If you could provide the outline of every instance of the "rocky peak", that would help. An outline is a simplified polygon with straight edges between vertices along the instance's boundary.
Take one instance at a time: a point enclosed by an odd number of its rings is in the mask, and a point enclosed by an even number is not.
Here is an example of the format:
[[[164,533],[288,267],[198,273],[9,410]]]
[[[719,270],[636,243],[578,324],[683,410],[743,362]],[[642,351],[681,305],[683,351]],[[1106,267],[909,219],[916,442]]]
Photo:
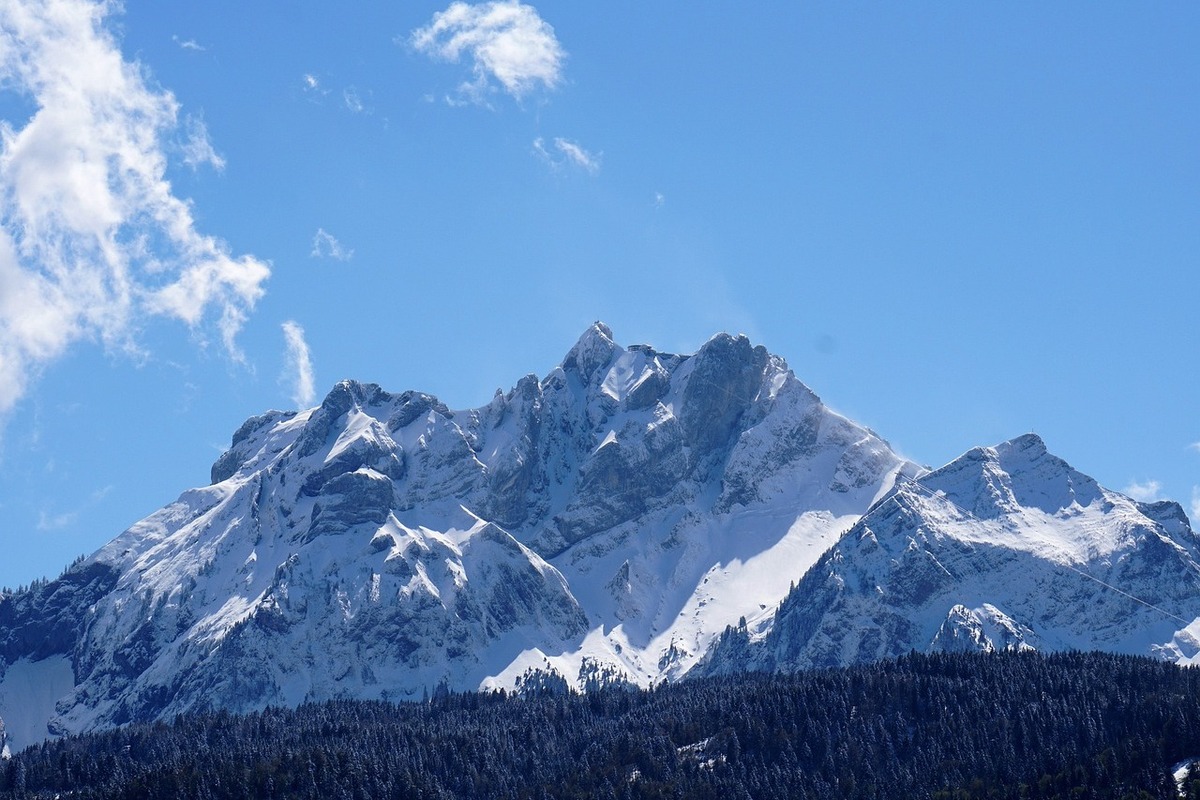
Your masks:
[[[1108,490],[1048,452],[1042,439],[1031,433],[991,447],[974,448],[935,472],[907,481],[885,500],[876,504],[813,565],[781,604],[769,634],[756,642],[720,641],[704,670],[717,674],[731,667],[790,670],[894,657],[909,650],[1101,649],[1178,659],[1183,652],[1181,627],[1200,617],[1200,564],[1193,534],[1171,504],[1139,504]]]
[[[309,418],[297,449],[301,456],[311,455],[321,449],[342,418],[353,409],[368,406],[375,406],[390,402],[394,398],[375,384],[365,384],[350,380],[343,380],[336,384]]]
[[[614,341],[611,329],[604,322],[597,321],[588,328],[564,358],[562,365],[564,371],[578,375],[584,386],[589,385],[601,370],[608,365],[616,354],[622,350]]]
[[[697,457],[701,458],[729,444],[739,433],[739,422],[759,393],[769,358],[766,348],[753,346],[745,336],[735,337],[722,333],[709,340],[696,354],[683,396],[681,418],[686,442]]]
[[[1093,479],[1077,471],[1066,462],[1050,453],[1040,436],[1029,433],[992,447],[973,448],[945,466],[923,477],[919,482],[927,489],[944,492],[956,505],[981,519],[990,519],[1025,508],[1035,508],[1052,515],[1074,505],[1085,507],[1101,495],[1101,490]]]
[[[219,483],[233,476],[253,454],[255,449],[254,444],[255,435],[268,430],[278,423],[293,418],[297,412],[270,411],[262,415],[251,417],[239,427],[232,437],[230,448],[222,454],[212,466],[210,477],[213,484]]]
[[[1182,537],[1189,540],[1194,537],[1189,520],[1182,506],[1178,502],[1167,500],[1138,504],[1139,510],[1148,517],[1161,525],[1172,537]]]

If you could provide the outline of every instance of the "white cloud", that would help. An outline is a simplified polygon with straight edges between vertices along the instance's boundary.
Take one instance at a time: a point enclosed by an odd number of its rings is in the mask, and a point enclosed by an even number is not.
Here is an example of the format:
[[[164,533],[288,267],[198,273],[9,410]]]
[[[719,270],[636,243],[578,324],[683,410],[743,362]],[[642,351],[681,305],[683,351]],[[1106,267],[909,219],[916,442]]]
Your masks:
[[[147,85],[143,67],[125,60],[104,23],[114,5],[93,0],[8,0],[0,4],[0,87],[27,95],[37,109],[29,120],[0,120],[0,414],[13,408],[42,368],[80,340],[100,341],[108,348],[136,352],[135,332],[148,314],[175,317],[202,335],[202,324],[212,319],[231,356],[241,359],[234,338],[262,293],[270,266],[251,256],[232,256],[223,241],[197,232],[188,202],[175,196],[165,176],[168,148],[179,131],[178,106],[172,93]]]
[[[312,405],[315,398],[314,375],[310,352],[304,337],[304,329],[294,321],[289,320],[282,324],[286,345],[286,368],[285,377],[290,384],[291,399],[301,409]]]
[[[1191,521],[1194,528],[1200,521],[1200,484],[1193,487],[1192,491],[1190,508],[1191,514]]]
[[[65,529],[74,525],[82,515],[101,502],[110,494],[114,487],[110,484],[92,491],[76,510],[57,513],[53,513],[44,509],[39,512],[36,528],[40,531],[46,532]]]
[[[1194,451],[1200,452],[1200,442],[1196,442],[1189,445],[1189,449],[1196,450]]]
[[[566,53],[557,40],[552,27],[540,18],[535,8],[513,0],[473,4],[454,2],[444,11],[435,14],[430,24],[412,32],[408,41],[415,50],[456,64],[465,54],[470,61],[473,79],[460,85],[459,94],[475,102],[483,102],[487,92],[494,90],[494,80],[511,96],[520,99],[540,84],[549,89],[559,84]]]
[[[665,198],[664,193],[656,191],[654,194],[654,208],[662,208],[665,204]]]
[[[183,163],[194,170],[206,164],[210,165],[219,172],[225,168],[225,161],[215,150],[209,138],[207,129],[202,119],[194,116],[188,116],[186,124],[187,132],[187,137],[181,148],[183,156]]]
[[[601,154],[594,154],[586,150],[577,143],[557,136],[553,141],[554,152],[547,148],[545,141],[542,137],[537,137],[532,144],[535,153],[555,170],[566,164],[581,168],[594,175],[599,173]]]
[[[594,154],[584,149],[576,143],[562,138],[555,138],[554,143],[556,147],[565,157],[571,163],[584,169],[592,174],[598,174],[600,167],[600,160],[601,154]]]
[[[360,113],[364,111],[364,106],[357,92],[354,87],[349,87],[343,91],[343,99],[346,106],[349,110],[355,113]]]
[[[337,239],[322,228],[319,228],[313,238],[310,257],[317,258],[330,258],[340,261],[347,261],[353,257],[354,250],[345,248]]]
[[[207,51],[205,47],[201,45],[193,39],[184,40],[177,35],[173,35],[171,39],[183,49],[196,52],[202,52]]]
[[[39,512],[39,517],[36,527],[38,531],[46,532],[63,529],[73,524],[79,516],[79,512],[67,512],[56,514],[52,514],[43,510]]]
[[[330,93],[330,89],[325,88],[318,77],[311,73],[306,73],[301,76],[301,81],[304,95],[312,102],[318,103],[326,96]]]
[[[1123,489],[1123,493],[1137,501],[1142,502],[1153,502],[1161,499],[1160,493],[1162,488],[1160,482],[1155,480],[1148,480],[1144,482],[1132,481]]]

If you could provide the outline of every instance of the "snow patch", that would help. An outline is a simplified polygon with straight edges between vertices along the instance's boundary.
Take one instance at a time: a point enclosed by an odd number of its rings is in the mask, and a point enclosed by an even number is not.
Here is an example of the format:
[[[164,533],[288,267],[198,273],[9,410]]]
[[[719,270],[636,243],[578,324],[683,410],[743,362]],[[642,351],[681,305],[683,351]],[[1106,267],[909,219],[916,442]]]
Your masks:
[[[1193,757],[1180,762],[1176,764],[1172,767],[1172,772],[1180,797],[1186,797],[1184,784],[1191,766],[1200,759],[1197,757]]]

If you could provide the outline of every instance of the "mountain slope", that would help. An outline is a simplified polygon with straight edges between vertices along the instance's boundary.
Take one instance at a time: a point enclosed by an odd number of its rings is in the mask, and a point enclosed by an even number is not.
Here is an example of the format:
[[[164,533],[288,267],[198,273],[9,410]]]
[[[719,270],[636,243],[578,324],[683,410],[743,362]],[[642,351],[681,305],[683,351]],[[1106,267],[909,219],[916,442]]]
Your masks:
[[[7,684],[45,667],[45,687],[61,687],[62,664],[69,661],[73,683],[59,699],[48,722],[54,732],[84,731],[206,707],[242,710],[337,697],[417,698],[441,685],[458,689],[514,685],[530,669],[554,670],[578,687],[616,680],[640,684],[683,675],[723,629],[743,617],[758,623],[768,620],[790,584],[901,476],[920,474],[876,435],[828,410],[780,359],[742,337],[717,335],[692,356],[660,353],[647,346],[620,347],[598,322],[545,378],[528,376],[483,407],[458,412],[417,391],[398,394],[350,381],[338,384],[317,408],[298,413],[271,412],[244,423],[212,470],[212,485],[193,490],[126,531],[74,570],[98,576],[43,647],[16,648],[0,663],[0,713],[11,729],[36,730],[45,711],[5,701]],[[2,598],[14,631],[28,629],[34,611],[19,611],[20,598]]]
[[[870,661],[915,650],[1092,649],[1159,656],[1186,663],[1200,652],[1200,642],[1188,628],[1200,617],[1200,548],[1181,508],[1175,503],[1142,504],[1104,488],[1047,451],[1041,439],[1031,433],[993,448],[975,448],[941,469],[900,483],[813,566],[781,605],[769,631],[729,631],[699,671],[712,674],[748,669],[787,670]]]

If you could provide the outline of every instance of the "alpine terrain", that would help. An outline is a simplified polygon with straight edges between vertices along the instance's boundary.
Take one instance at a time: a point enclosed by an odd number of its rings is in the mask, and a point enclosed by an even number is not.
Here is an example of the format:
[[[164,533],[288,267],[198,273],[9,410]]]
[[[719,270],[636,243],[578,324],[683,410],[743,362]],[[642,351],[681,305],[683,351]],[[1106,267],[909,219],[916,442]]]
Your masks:
[[[442,688],[587,689],[616,682],[640,686],[694,675],[855,663],[915,651],[1096,648],[1190,662],[1200,653],[1200,552],[1184,511],[1175,503],[1141,504],[1100,486],[1053,455],[1032,435],[970,452],[932,473],[900,456],[879,436],[828,409],[776,356],[742,338],[719,334],[690,357],[616,345],[609,328],[597,322],[546,377],[528,376],[481,408],[452,411],[433,396],[344,381],[316,408],[248,419],[212,468],[211,485],[188,491],[52,581],[0,598],[0,711],[12,749],[46,738],[205,709],[241,711],[334,698],[419,699]]]

